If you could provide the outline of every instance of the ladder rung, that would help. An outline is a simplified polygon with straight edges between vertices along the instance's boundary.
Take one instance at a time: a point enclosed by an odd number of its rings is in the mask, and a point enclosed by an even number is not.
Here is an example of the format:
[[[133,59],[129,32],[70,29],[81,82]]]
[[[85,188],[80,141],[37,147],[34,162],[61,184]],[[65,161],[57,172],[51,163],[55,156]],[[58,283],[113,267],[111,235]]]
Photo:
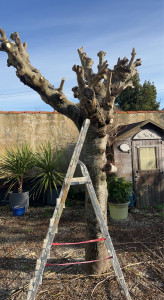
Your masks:
[[[87,177],[79,177],[75,178],[72,178],[71,181],[71,185],[84,184],[89,183],[87,179]]]

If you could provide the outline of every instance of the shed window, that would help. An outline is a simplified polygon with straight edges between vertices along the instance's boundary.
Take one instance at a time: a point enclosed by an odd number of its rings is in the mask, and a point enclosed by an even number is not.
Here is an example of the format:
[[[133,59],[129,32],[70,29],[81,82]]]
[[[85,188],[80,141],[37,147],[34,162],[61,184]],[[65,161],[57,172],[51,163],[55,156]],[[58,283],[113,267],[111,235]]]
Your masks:
[[[140,148],[140,170],[150,170],[155,169],[157,168],[156,161],[156,148],[154,147],[142,147],[144,148]]]

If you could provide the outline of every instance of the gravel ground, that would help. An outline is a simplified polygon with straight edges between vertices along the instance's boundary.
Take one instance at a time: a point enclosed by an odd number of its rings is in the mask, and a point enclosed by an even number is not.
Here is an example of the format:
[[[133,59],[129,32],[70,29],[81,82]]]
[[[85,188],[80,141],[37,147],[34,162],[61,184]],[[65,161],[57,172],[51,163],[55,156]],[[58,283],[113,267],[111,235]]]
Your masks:
[[[164,264],[163,259],[163,219],[156,210],[140,211],[134,208],[129,214],[128,219],[123,221],[114,221],[108,218],[109,231],[132,299],[148,299],[157,300],[164,299],[163,268]],[[49,220],[53,213],[53,209],[49,207],[30,208],[23,217],[14,217],[8,207],[0,207],[0,300],[11,299],[19,299],[26,300],[28,285],[35,268],[36,260],[39,256],[43,241],[46,235],[49,223]],[[38,291],[36,299],[40,300],[45,299],[68,300],[75,299],[91,300],[89,299],[104,300],[108,299],[115,300],[124,299],[122,292],[114,274],[112,267],[107,274],[100,276],[94,275],[88,276],[85,272],[83,265],[74,265],[70,266],[60,266],[46,267],[43,278],[43,282]],[[56,242],[67,242],[72,241],[72,232],[76,239],[80,241],[85,240],[85,222],[84,217],[85,213],[83,207],[69,208],[64,210],[59,227],[59,231],[55,238]],[[63,247],[59,246],[51,251],[51,258],[53,258],[58,262],[84,260],[84,246],[77,245]]]

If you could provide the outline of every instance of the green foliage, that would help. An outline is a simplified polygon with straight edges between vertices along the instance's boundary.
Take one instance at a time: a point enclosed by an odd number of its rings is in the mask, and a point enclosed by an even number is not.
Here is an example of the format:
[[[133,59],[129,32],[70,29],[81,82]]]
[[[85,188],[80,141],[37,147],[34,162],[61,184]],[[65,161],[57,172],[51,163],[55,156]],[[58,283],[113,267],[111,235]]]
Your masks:
[[[155,207],[159,213],[159,216],[163,218],[164,218],[164,204],[162,204],[164,203],[160,204]]]
[[[57,161],[61,154],[61,152],[58,153],[53,151],[50,143],[49,142],[44,145],[41,145],[38,150],[35,154],[34,159],[34,164],[33,175],[31,176],[33,184],[32,190],[31,190],[33,193],[33,197],[39,197],[42,191],[45,195],[46,190],[49,189],[52,193],[52,188],[57,190],[57,186],[61,186],[61,185],[63,181],[64,177],[62,173],[57,171],[56,168]]]
[[[10,192],[13,187],[17,184],[18,186],[18,192],[22,193],[23,187],[23,183],[24,179],[28,179],[29,173],[33,165],[34,159],[32,151],[30,147],[26,144],[24,144],[19,148],[18,146],[12,149],[6,149],[6,154],[0,158],[0,176],[5,180],[4,184],[9,184],[9,187],[7,193]]]
[[[143,85],[140,84],[140,80],[138,75],[135,75],[132,79],[134,88],[129,87],[127,88],[122,92],[120,94],[117,98],[115,103],[119,106],[119,108],[125,111],[136,111],[141,110],[146,111],[151,110],[155,111],[159,109],[160,103],[156,101],[156,94],[157,96],[156,88],[153,83],[149,81],[145,81]]]
[[[125,203],[128,201],[128,197],[132,192],[132,183],[128,181],[123,177],[118,178],[115,176],[111,176],[107,181],[107,187],[108,191],[109,201],[115,203]]]
[[[158,211],[164,211],[164,204],[162,203],[158,205],[155,207]]]

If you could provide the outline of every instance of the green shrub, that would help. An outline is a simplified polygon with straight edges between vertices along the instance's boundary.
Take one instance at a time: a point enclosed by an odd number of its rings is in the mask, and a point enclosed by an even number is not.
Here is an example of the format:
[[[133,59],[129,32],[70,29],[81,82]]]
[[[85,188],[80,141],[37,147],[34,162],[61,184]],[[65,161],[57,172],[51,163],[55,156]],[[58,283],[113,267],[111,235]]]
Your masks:
[[[115,203],[126,203],[128,200],[128,198],[132,192],[132,182],[128,181],[123,177],[121,177],[111,176],[107,181],[107,185],[109,201]]]

